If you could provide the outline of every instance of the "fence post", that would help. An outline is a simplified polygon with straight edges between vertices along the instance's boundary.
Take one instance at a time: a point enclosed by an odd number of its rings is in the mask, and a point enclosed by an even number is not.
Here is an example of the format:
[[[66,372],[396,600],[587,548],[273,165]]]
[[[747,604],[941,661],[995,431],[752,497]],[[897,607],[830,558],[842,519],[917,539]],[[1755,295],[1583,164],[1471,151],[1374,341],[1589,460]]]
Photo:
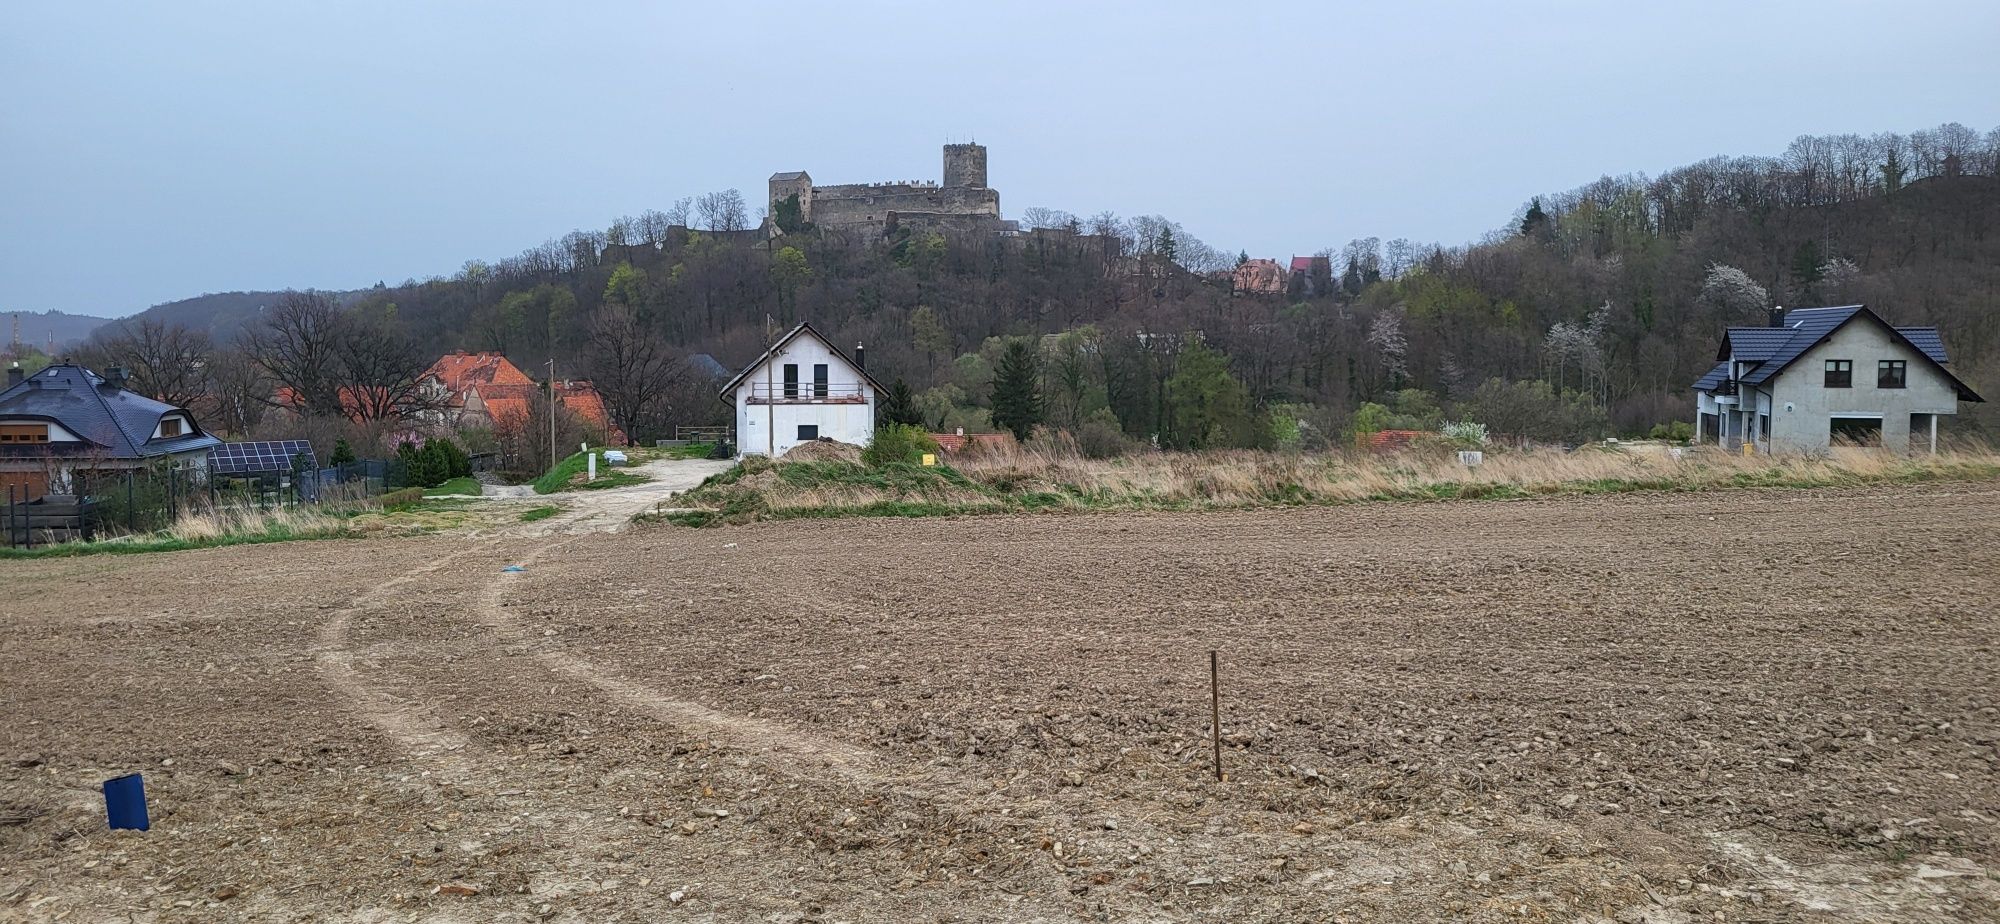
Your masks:
[[[128,533],[136,533],[136,511],[134,485],[134,473],[133,469],[126,469],[126,476],[126,503]]]

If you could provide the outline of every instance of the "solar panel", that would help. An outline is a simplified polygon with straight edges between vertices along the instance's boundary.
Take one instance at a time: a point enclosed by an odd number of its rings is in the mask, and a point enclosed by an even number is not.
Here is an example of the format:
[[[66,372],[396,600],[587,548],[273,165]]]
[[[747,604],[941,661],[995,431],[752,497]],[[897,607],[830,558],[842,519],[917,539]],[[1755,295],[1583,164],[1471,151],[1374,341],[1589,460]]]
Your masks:
[[[303,469],[317,469],[318,464],[310,443],[305,440],[277,440],[220,444],[212,449],[210,455],[210,469],[214,474],[229,475],[245,475],[289,472],[294,470],[294,458],[303,455]]]

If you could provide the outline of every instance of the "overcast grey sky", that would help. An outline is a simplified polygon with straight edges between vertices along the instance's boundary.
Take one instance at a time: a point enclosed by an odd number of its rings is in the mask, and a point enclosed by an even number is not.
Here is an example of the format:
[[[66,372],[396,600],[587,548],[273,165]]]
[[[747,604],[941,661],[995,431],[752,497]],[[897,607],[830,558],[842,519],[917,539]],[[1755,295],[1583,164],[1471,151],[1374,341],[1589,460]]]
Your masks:
[[[1281,258],[1369,235],[1462,243],[1500,225],[1528,197],[1616,173],[1660,170],[1715,154],[1779,153],[1799,133],[1910,131],[1956,120],[1983,132],[2000,123],[2000,2],[1510,3],[749,3],[71,3],[9,3],[0,22],[0,308],[120,315],[210,290],[351,287],[452,273],[468,258],[501,259],[551,237],[710,190],[735,187],[759,205],[770,172],[806,168],[820,183],[935,178],[945,140],[974,138],[990,147],[990,178],[1009,217],[1030,206],[1168,216],[1216,247]]]

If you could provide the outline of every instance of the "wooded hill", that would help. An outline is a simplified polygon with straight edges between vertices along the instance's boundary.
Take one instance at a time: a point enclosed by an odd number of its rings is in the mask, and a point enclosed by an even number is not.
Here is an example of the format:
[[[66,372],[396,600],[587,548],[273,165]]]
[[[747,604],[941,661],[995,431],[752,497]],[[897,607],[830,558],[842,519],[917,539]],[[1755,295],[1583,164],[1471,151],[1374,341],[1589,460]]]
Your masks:
[[[1780,157],[1717,158],[1660,175],[1607,177],[1568,192],[1537,197],[1484,242],[1456,247],[1367,239],[1325,251],[1331,271],[1277,296],[1232,293],[1226,261],[1168,220],[1030,210],[1034,226],[1018,236],[962,238],[900,230],[873,244],[803,226],[772,239],[755,230],[695,230],[687,207],[618,220],[604,232],[577,232],[498,263],[469,262],[457,275],[354,293],[351,311],[390,321],[427,356],[454,349],[502,349],[528,369],[554,355],[559,367],[593,376],[635,436],[722,418],[724,407],[666,387],[622,401],[632,337],[680,356],[708,353],[730,367],[757,356],[770,333],[805,318],[847,346],[863,341],[877,378],[906,380],[927,425],[983,427],[1001,338],[1042,335],[1043,405],[1050,425],[1186,446],[1270,442],[1345,431],[1357,407],[1430,425],[1447,412],[1521,421],[1512,427],[1546,439],[1642,433],[1658,422],[1691,418],[1691,383],[1712,361],[1724,326],[1762,323],[1767,307],[1865,302],[1892,323],[1940,326],[1960,377],[1991,394],[2000,384],[2000,135],[1952,125],[1910,135],[1805,137]],[[1994,410],[1966,406],[1958,429],[2000,427]]]

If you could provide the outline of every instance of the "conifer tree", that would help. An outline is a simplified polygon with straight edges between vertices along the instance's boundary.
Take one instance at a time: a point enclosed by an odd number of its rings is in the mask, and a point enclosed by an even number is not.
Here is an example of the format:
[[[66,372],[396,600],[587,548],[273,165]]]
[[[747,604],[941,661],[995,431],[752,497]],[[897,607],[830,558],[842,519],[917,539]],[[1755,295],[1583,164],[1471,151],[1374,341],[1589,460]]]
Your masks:
[[[995,425],[1009,430],[1020,440],[1026,440],[1035,425],[1042,420],[1042,404],[1039,386],[1039,359],[1027,339],[1014,339],[1007,344],[993,382],[991,419]]]

